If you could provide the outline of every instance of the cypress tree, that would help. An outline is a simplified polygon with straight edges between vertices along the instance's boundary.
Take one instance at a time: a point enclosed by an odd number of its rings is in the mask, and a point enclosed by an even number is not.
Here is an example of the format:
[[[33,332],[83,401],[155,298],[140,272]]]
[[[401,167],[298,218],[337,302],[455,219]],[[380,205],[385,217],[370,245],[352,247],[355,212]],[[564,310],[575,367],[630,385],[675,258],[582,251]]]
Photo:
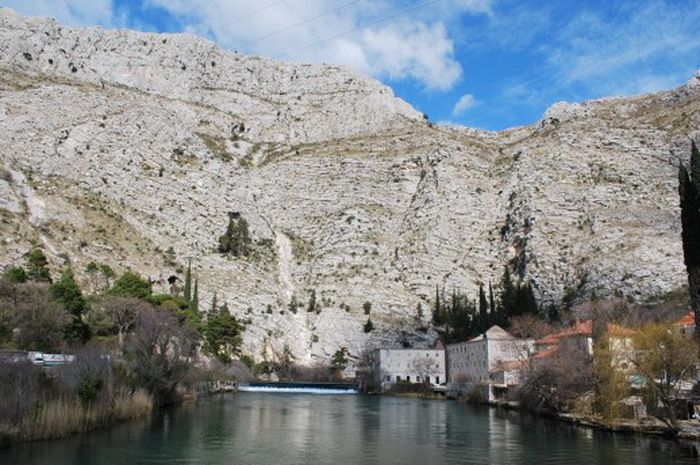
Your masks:
[[[691,309],[696,314],[696,336],[700,338],[700,319],[698,313],[700,309],[700,239],[700,192],[700,153],[694,141],[691,141],[690,174],[683,163],[679,163],[679,192],[681,212],[682,238],[684,257],[688,279]]]
[[[217,292],[215,291],[212,298],[210,314],[216,314],[218,309],[217,304]]]
[[[192,283],[191,280],[191,261],[189,261],[187,270],[186,271],[184,287],[184,298],[187,303],[189,303],[190,302],[192,297],[191,292]]]
[[[439,326],[445,323],[442,317],[442,312],[439,287],[440,286],[436,285],[436,293],[432,319],[434,325]]]
[[[520,314],[526,314],[537,315],[538,311],[538,307],[537,304],[532,287],[530,283],[526,283],[526,284],[519,286],[518,291],[517,307],[518,307]]]
[[[500,284],[501,290],[500,307],[501,319],[503,323],[512,316],[517,315],[519,311],[517,307],[517,290],[512,281],[509,268],[506,266],[504,269],[504,273]]]
[[[307,310],[310,313],[315,312],[317,308],[316,297],[316,292],[313,288],[310,294],[310,297]]]
[[[494,315],[489,315],[489,306],[486,297],[483,284],[480,284],[479,289],[479,317],[482,331],[489,328],[491,322],[489,317]]]
[[[198,278],[195,279],[194,289],[192,297],[190,304],[191,307],[194,312],[198,312],[199,299],[198,294]]]

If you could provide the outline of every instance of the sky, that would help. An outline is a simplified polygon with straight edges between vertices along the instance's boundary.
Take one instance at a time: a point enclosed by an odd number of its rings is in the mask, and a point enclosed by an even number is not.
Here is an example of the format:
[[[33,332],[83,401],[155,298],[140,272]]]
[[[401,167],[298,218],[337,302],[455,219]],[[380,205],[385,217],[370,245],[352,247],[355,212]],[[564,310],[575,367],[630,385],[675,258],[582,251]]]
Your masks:
[[[379,79],[433,121],[494,130],[534,123],[551,104],[561,100],[574,102],[609,96],[631,95],[673,88],[685,83],[700,66],[700,0],[380,0],[0,0],[0,6],[7,6],[23,14],[49,16],[69,25],[100,25],[107,28],[127,28],[151,32],[187,32],[201,35],[228,49],[286,61],[344,64]]]

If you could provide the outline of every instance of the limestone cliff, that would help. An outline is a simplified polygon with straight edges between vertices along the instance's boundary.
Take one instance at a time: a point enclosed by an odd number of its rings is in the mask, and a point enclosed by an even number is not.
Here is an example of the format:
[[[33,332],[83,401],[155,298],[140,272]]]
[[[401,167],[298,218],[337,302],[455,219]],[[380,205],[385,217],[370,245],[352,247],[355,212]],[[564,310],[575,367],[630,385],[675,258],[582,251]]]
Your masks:
[[[429,344],[436,338],[428,323],[430,301],[436,285],[474,292],[479,282],[498,281],[506,262],[533,284],[541,300],[558,300],[569,286],[603,295],[617,291],[639,300],[653,298],[684,285],[674,150],[681,154],[700,127],[700,88],[697,77],[679,89],[657,94],[553,106],[538,123],[497,133],[432,125],[382,84],[343,67],[281,63],[225,51],[195,36],[67,28],[47,19],[26,18],[0,9],[0,199],[0,266],[20,261],[33,242],[43,243],[57,271],[68,259],[79,272],[91,261],[112,263],[119,272],[129,267],[154,278],[164,291],[166,279],[191,258],[205,308],[214,291],[240,317],[249,321],[244,350],[257,358],[277,356],[287,343],[300,361],[326,360],[341,345],[358,355],[366,344],[392,343]],[[256,244],[248,259],[225,258],[214,250],[232,211],[240,212],[249,222]],[[365,335],[363,302],[370,301],[376,330]],[[307,313],[305,305],[314,289],[321,313]],[[292,296],[303,303],[296,315],[287,310]],[[426,311],[422,322],[416,316],[419,302]]]

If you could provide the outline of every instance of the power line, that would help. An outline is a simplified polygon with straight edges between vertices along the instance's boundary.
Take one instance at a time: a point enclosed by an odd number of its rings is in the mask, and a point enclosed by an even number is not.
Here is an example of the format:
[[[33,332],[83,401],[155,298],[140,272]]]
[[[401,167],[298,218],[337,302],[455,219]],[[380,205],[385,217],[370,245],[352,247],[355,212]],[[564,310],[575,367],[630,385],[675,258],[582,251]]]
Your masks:
[[[218,27],[224,27],[256,15],[267,10],[272,7],[285,2],[287,0],[279,0],[270,3],[252,12],[236,18],[225,23]]]
[[[337,7],[301,21],[288,26],[257,38],[242,44],[238,47],[244,48],[255,43],[262,41],[279,34],[295,28],[331,14],[359,3],[364,0],[356,0],[338,7]]]
[[[404,15],[411,12],[431,5],[443,1],[441,0],[434,0],[426,2],[399,11],[389,16],[383,17],[355,27],[346,31],[340,33],[303,46],[295,49],[290,50],[280,55],[276,57],[280,59],[286,57],[293,53],[317,46],[327,42],[352,33],[369,27]]]

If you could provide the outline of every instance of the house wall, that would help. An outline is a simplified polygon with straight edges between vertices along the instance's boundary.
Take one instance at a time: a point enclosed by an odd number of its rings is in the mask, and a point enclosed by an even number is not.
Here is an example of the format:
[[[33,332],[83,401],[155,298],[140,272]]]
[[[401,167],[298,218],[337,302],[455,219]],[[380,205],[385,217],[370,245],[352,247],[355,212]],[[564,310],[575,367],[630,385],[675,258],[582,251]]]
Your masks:
[[[448,383],[462,383],[466,382],[479,383],[485,383],[490,382],[489,371],[501,362],[521,360],[526,360],[534,350],[534,340],[528,339],[480,339],[482,340],[470,341],[448,345],[446,350],[448,378]]]
[[[375,358],[375,377],[376,383],[382,390],[386,390],[398,381],[424,382],[427,377],[432,385],[446,383],[445,350],[421,349],[378,349]]]

